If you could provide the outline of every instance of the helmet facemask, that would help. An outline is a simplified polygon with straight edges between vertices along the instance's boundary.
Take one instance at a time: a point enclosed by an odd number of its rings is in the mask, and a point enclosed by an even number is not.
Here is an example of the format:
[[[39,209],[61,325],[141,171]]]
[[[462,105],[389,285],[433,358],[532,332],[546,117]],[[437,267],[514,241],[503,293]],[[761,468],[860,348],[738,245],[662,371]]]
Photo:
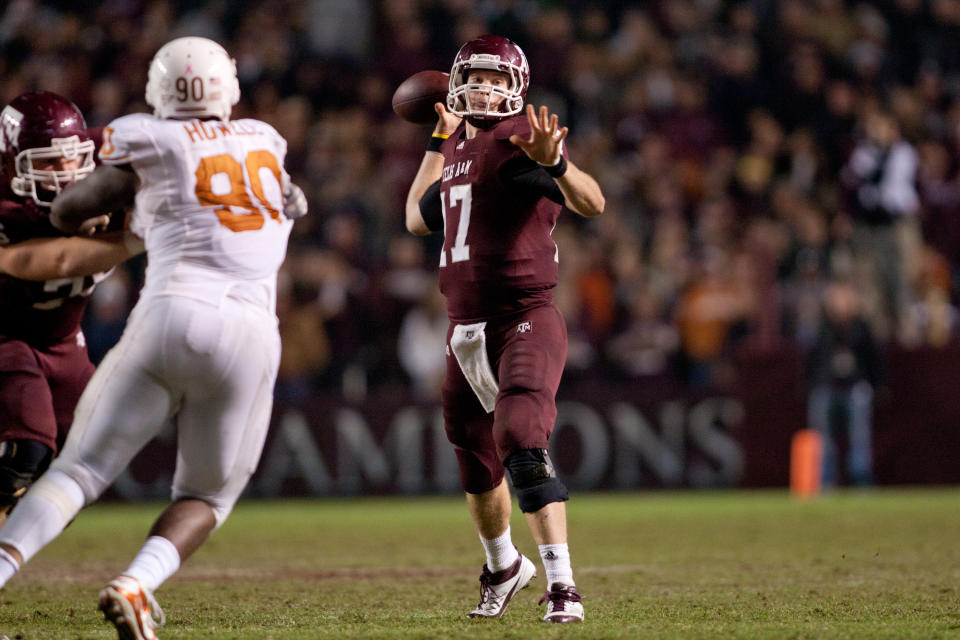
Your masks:
[[[12,191],[19,196],[32,198],[39,205],[49,207],[54,197],[67,186],[88,176],[95,168],[95,144],[93,140],[82,140],[78,134],[63,138],[52,138],[50,146],[24,149],[14,157],[15,174],[10,181]],[[75,161],[77,167],[69,169],[37,169],[35,161],[62,160]]]

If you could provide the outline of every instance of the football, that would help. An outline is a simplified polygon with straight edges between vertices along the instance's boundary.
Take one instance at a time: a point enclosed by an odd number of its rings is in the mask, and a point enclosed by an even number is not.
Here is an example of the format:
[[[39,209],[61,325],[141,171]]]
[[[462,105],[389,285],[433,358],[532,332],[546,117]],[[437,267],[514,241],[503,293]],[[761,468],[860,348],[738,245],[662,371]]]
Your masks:
[[[441,71],[427,70],[416,73],[405,80],[398,86],[393,95],[392,102],[392,108],[397,115],[406,121],[417,124],[427,124],[434,123],[438,117],[433,106],[437,102],[446,102],[449,84],[449,74]]]

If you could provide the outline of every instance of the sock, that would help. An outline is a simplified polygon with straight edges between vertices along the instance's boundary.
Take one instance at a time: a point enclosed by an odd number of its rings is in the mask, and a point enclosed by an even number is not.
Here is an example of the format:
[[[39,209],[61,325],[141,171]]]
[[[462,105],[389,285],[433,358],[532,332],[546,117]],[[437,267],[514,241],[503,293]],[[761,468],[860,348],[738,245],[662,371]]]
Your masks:
[[[491,540],[484,539],[481,535],[480,539],[486,552],[487,566],[490,572],[496,573],[510,567],[516,560],[519,554],[512,542],[511,537],[511,530],[509,524],[504,533],[497,537]]]
[[[12,555],[4,549],[0,547],[0,588],[2,588],[19,569],[19,565]]]
[[[150,536],[123,575],[133,577],[140,583],[142,587],[152,592],[177,571],[180,565],[180,554],[172,542],[161,536]]]
[[[539,551],[545,569],[547,585],[548,589],[557,582],[573,586],[574,584],[569,552],[567,543],[560,544],[547,544],[538,546]]]

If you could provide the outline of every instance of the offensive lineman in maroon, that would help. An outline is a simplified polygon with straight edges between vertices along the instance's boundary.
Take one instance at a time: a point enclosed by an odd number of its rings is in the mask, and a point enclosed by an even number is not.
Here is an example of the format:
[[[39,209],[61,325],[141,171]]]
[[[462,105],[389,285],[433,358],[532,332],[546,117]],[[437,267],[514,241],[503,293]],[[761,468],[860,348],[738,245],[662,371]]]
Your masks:
[[[601,214],[605,201],[596,181],[568,160],[563,142],[568,132],[546,108],[523,107],[530,71],[522,49],[505,38],[488,34],[465,44],[455,57],[446,106],[437,102],[438,123],[406,201],[406,227],[417,236],[443,230],[444,240],[439,273],[440,288],[446,298],[450,326],[447,342],[447,372],[441,395],[447,436],[454,446],[469,509],[487,554],[481,577],[481,599],[469,618],[500,618],[515,593],[532,582],[537,569],[512,543],[509,522],[512,501],[503,475],[509,471],[519,503],[541,555],[547,577],[545,622],[582,622],[583,603],[574,583],[567,542],[565,502],[568,492],[557,476],[547,451],[557,412],[555,399],[568,349],[565,321],[553,303],[552,290],[558,280],[558,255],[551,234],[563,206],[587,218]]]
[[[58,276],[41,282],[26,281],[40,256],[31,256],[30,243],[49,241],[63,235],[52,226],[48,218],[51,200],[63,187],[93,172],[95,143],[88,134],[81,112],[68,100],[52,92],[36,91],[20,95],[0,112],[0,152],[3,158],[3,171],[0,175],[0,250],[4,251],[0,276],[0,486],[0,524],[28,486],[43,472],[65,437],[72,420],[75,405],[94,369],[89,360],[79,323],[98,276],[64,273],[60,267],[50,274]],[[77,269],[73,260],[60,266]],[[16,253],[6,247],[18,247]]]

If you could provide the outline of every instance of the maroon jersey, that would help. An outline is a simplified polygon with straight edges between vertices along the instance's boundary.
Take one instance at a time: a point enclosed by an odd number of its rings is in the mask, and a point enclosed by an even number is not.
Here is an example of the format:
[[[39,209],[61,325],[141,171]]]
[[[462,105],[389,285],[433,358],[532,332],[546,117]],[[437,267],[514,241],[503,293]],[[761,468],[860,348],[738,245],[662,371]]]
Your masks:
[[[33,346],[40,347],[54,344],[78,332],[82,315],[93,289],[95,278],[91,276],[61,279],[38,282],[26,281],[0,274],[0,337],[24,341]],[[20,198],[11,192],[7,177],[0,172],[0,244],[6,245],[34,238],[62,236],[51,224],[47,211],[29,199]]]
[[[499,316],[550,303],[558,277],[557,248],[551,235],[562,206],[532,191],[519,190],[502,180],[501,170],[508,161],[527,158],[523,151],[508,140],[513,133],[528,139],[531,132],[525,115],[517,115],[478,132],[474,139],[466,139],[463,124],[441,147],[444,158],[440,195],[444,218],[444,242],[439,271],[440,289],[446,297],[449,317],[454,321],[465,322]]]

